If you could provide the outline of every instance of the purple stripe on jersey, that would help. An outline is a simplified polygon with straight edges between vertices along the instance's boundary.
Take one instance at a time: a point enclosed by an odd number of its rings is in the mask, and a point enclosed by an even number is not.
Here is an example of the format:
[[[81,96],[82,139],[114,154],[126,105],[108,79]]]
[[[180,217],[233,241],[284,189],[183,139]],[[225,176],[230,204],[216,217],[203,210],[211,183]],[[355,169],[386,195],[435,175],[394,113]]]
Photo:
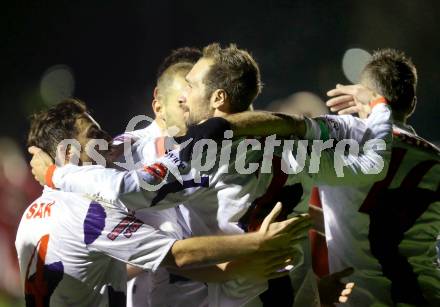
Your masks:
[[[64,272],[64,267],[62,262],[61,261],[57,261],[59,262],[56,262],[46,265],[47,269],[54,272]]]
[[[84,240],[85,244],[90,244],[94,242],[101,234],[105,226],[106,214],[104,208],[100,204],[96,202],[92,202],[89,207],[87,214],[85,218],[83,226],[84,234]]]

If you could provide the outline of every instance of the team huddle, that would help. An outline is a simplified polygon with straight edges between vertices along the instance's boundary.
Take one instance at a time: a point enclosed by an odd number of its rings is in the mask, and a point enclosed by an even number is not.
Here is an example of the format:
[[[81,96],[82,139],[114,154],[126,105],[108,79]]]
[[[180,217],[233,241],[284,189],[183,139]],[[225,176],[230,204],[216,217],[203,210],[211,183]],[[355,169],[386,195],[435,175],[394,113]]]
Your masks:
[[[152,105],[155,116],[146,128],[130,129],[113,138],[92,118],[84,102],[70,98],[32,117],[28,140],[32,171],[37,181],[44,186],[43,194],[27,208],[20,223],[16,240],[21,276],[27,306],[322,306],[342,303],[352,306],[440,306],[440,263],[436,248],[440,229],[440,150],[419,136],[406,122],[415,109],[417,76],[415,65],[401,52],[389,49],[376,51],[362,72],[359,84],[336,87],[328,92],[330,110],[339,114],[311,118],[296,114],[287,114],[253,110],[252,103],[262,90],[259,67],[251,54],[233,45],[223,48],[215,42],[202,50],[185,47],[173,51],[159,67]],[[296,209],[301,201],[311,199],[311,192],[322,208],[326,242],[327,277],[316,277],[311,266],[308,237],[313,221],[308,214]]]

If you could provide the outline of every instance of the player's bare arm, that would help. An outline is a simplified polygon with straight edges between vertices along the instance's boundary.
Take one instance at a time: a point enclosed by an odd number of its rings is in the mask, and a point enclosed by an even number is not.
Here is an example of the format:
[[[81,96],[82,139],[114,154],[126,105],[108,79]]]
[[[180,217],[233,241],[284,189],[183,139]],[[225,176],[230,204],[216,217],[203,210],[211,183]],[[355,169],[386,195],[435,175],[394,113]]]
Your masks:
[[[281,210],[281,205],[279,202],[265,219],[259,231],[241,235],[195,237],[176,241],[162,264],[175,274],[203,282],[221,282],[237,278],[249,278],[264,280],[275,278],[286,275],[289,271],[283,270],[287,265],[297,261],[298,255],[295,245],[306,237],[311,224],[309,216],[303,215],[281,222],[274,222]],[[143,272],[140,268],[129,265],[127,266],[128,280]],[[217,264],[201,267],[193,267],[191,266],[217,262]],[[218,263],[226,258],[228,262]]]
[[[292,115],[259,111],[249,111],[230,115],[225,117],[230,124],[235,136],[257,135],[264,136],[275,134],[282,136],[296,135],[298,137],[304,137],[306,132],[306,124],[303,116],[297,115]],[[327,101],[327,105],[335,112],[342,114],[360,113],[366,117],[371,111],[371,103],[384,97],[360,84],[344,86],[338,84],[335,89],[328,91],[327,95],[334,98]]]
[[[204,282],[225,282],[233,279],[242,278],[258,281],[264,281],[285,276],[289,274],[289,270],[285,269],[288,266],[293,264],[297,255],[296,250],[292,249],[280,253],[266,252],[255,253],[251,255],[232,261],[212,266],[186,269],[180,269],[168,268],[173,274],[180,275],[193,280]]]
[[[193,265],[222,263],[257,253],[268,252],[289,254],[293,245],[294,245],[304,238],[306,233],[310,226],[310,220],[308,215],[296,217],[280,222],[273,222],[281,210],[281,205],[279,202],[265,219],[259,231],[251,233],[239,235],[195,237],[176,241],[173,245],[170,252],[164,262],[163,265],[181,268]],[[284,260],[291,259],[287,256]]]
[[[297,115],[292,115],[262,111],[249,111],[240,113],[232,114],[225,117],[230,124],[235,136],[248,136],[252,135],[265,136],[276,134],[279,136],[289,136],[293,134],[300,137],[304,136],[306,131],[306,125],[303,116]]]

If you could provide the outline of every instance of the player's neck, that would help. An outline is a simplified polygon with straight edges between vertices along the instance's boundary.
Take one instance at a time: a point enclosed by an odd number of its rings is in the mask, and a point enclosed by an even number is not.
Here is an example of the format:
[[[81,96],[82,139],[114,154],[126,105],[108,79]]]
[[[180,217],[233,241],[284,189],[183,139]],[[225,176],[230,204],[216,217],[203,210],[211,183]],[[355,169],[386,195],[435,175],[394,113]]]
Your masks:
[[[399,123],[405,125],[407,124],[407,117],[405,116],[400,115],[396,114],[393,114],[393,120],[395,123]]]
[[[227,112],[222,111],[218,109],[215,109],[213,116],[214,117],[226,117],[226,116],[230,114]]]

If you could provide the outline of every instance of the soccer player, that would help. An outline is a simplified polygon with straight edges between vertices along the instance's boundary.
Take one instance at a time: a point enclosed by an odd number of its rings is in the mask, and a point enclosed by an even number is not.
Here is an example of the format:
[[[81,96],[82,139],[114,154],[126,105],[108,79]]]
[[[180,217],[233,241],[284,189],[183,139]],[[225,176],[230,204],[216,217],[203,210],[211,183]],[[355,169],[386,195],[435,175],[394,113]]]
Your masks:
[[[440,231],[440,152],[438,148],[417,135],[412,127],[407,124],[407,120],[416,108],[416,96],[417,74],[414,64],[403,52],[390,49],[376,51],[361,73],[361,83],[380,94],[388,100],[393,111],[394,125],[391,160],[387,175],[384,179],[374,184],[367,184],[359,188],[319,186],[320,198],[323,205],[331,271],[337,271],[343,267],[350,266],[355,268],[354,279],[358,286],[350,303],[354,306],[369,306],[373,304],[384,304],[388,306],[398,304],[440,306],[440,271],[434,267],[436,256],[435,246],[436,238]],[[370,112],[368,107],[359,105],[357,99],[352,96],[357,90],[356,86],[339,86],[328,92],[329,96],[336,96],[326,103],[332,110],[345,114],[356,112],[362,117]]]
[[[308,224],[307,219],[295,218],[277,223],[272,222],[282,209],[279,204],[267,218],[261,230],[250,234],[233,236],[217,236],[179,240],[145,224],[124,207],[88,198],[78,194],[58,191],[45,186],[42,196],[29,206],[23,215],[16,238],[16,245],[27,306],[124,306],[126,302],[125,292],[126,284],[126,263],[140,267],[145,270],[156,271],[159,266],[169,266],[174,268],[221,263],[240,258],[240,268],[233,261],[224,266],[224,270],[211,271],[212,277],[222,280],[246,276],[258,276],[263,279],[280,276],[287,273],[278,271],[288,264],[292,252],[289,246]],[[48,152],[52,161],[67,162],[74,153],[73,145],[63,149],[58,144],[65,139],[77,139],[83,148],[79,153],[81,163],[90,162],[87,153],[90,138],[109,138],[88,114],[84,105],[77,100],[68,100],[34,116],[28,140],[29,144],[38,146]],[[248,258],[247,262],[241,263],[243,257]]]
[[[115,138],[113,144],[120,144],[123,148],[123,142],[132,142],[133,163],[141,162],[145,165],[153,164],[157,158],[164,154],[163,137],[169,134],[168,130],[175,129],[178,134],[183,134],[186,130],[182,107],[180,108],[178,99],[183,89],[186,85],[184,78],[202,54],[200,50],[195,48],[184,47],[172,51],[170,55],[164,59],[158,70],[157,77],[157,84],[154,90],[152,106],[155,116],[155,120],[145,128],[127,132]],[[134,276],[127,284],[127,307],[148,306],[189,306],[187,305],[200,306],[206,304],[208,293],[207,285],[203,282],[195,281],[171,273],[165,268],[159,268],[153,275],[149,272],[142,272],[139,268],[129,267],[129,277]],[[162,231],[172,237],[181,239],[192,236],[191,232],[178,207],[153,212],[145,210],[137,213],[137,217],[145,223]],[[152,140],[150,146],[138,146],[143,138]],[[202,274],[198,275],[204,282]]]
[[[180,48],[173,51],[170,56],[165,59],[159,70],[157,86],[154,92],[153,108],[156,117],[153,123],[146,128],[125,133],[115,139],[124,141],[143,138],[159,137],[168,134],[165,128],[170,129],[174,126],[178,127],[181,131],[186,129],[184,121],[183,111],[178,104],[178,98],[186,85],[184,77],[201,56],[201,52],[193,48]],[[128,283],[128,306],[145,306],[149,301],[152,306],[161,305],[186,306],[190,303],[194,306],[200,306],[206,303],[208,294],[206,284],[189,280],[175,275],[169,275],[166,269],[160,269],[153,275],[146,273],[136,277]],[[196,217],[184,207],[180,206],[176,209],[167,209],[154,212],[144,211],[141,216],[138,212],[137,217],[149,225],[155,225],[159,228],[166,224],[168,229],[173,224],[173,233],[178,236],[205,235],[211,232],[202,229],[204,222],[202,217],[195,223]],[[155,158],[163,153],[163,148],[160,138],[152,142],[152,146],[145,146],[143,154],[135,154],[135,158],[141,158],[144,164],[153,163]],[[330,288],[336,293],[336,302],[345,285],[335,281]],[[200,231],[194,232],[188,227],[190,223]],[[285,293],[285,296],[291,295],[290,281],[287,279],[289,293]],[[275,281],[279,293],[282,284]],[[207,278],[196,277],[205,283]],[[335,290],[335,285],[342,287],[339,291]],[[265,300],[273,299],[265,294]],[[329,276],[327,280],[333,280]]]
[[[291,187],[300,181],[300,176],[282,174],[282,159],[276,157],[274,174],[257,171],[258,176],[239,173],[234,168],[234,163],[218,164],[211,170],[201,175],[194,168],[187,174],[182,175],[182,183],[175,181],[170,174],[184,165],[176,153],[170,152],[163,159],[155,170],[120,171],[98,167],[79,167],[71,165],[60,168],[51,167],[48,177],[56,187],[70,191],[80,191],[119,204],[125,204],[135,210],[147,206],[169,207],[174,206],[184,200],[196,207],[198,201],[204,205],[199,208],[208,214],[199,214],[215,233],[240,233],[257,228],[261,221],[262,212],[267,212],[279,198],[289,194],[288,188],[282,194],[283,186]],[[351,117],[327,117],[318,121],[261,112],[250,112],[243,114],[227,115],[231,113],[246,110],[259,91],[260,85],[258,67],[248,53],[233,46],[223,49],[215,44],[205,48],[203,58],[199,60],[188,75],[189,89],[185,96],[189,111],[188,118],[196,122],[213,115],[224,116],[230,121],[236,135],[264,135],[278,133],[285,136],[295,134],[299,137],[306,136],[311,139],[334,137],[338,139],[349,138],[352,134],[351,128],[360,126],[369,131],[364,135],[355,135],[362,144],[372,138],[381,138],[384,146],[389,141],[391,132],[390,112],[384,101],[375,105],[371,116],[364,122]],[[381,178],[381,169],[386,163],[387,151],[366,150],[358,156],[348,155],[345,177],[338,177],[333,164],[335,155],[333,151],[323,151],[320,170],[313,176],[316,180],[336,184],[359,184]],[[216,117],[190,130],[190,135],[198,137],[209,135],[210,126],[226,125],[226,120]],[[142,177],[147,175],[148,171],[154,171],[161,185],[158,191],[142,190],[140,184]],[[235,160],[250,162],[272,161],[272,157],[267,158],[262,151],[243,151]],[[210,301],[217,302],[223,290],[236,295],[240,284],[224,285],[213,291],[215,296]],[[242,303],[247,301],[265,288],[265,284],[255,284],[250,288],[248,283],[243,283],[253,291],[240,299]],[[363,87],[360,97],[364,104],[371,102],[376,94]],[[36,159],[33,165],[39,174],[46,174],[47,165],[41,167]],[[237,152],[239,141],[225,147]],[[98,189],[92,182],[101,182]],[[44,176],[36,174],[43,182]]]

